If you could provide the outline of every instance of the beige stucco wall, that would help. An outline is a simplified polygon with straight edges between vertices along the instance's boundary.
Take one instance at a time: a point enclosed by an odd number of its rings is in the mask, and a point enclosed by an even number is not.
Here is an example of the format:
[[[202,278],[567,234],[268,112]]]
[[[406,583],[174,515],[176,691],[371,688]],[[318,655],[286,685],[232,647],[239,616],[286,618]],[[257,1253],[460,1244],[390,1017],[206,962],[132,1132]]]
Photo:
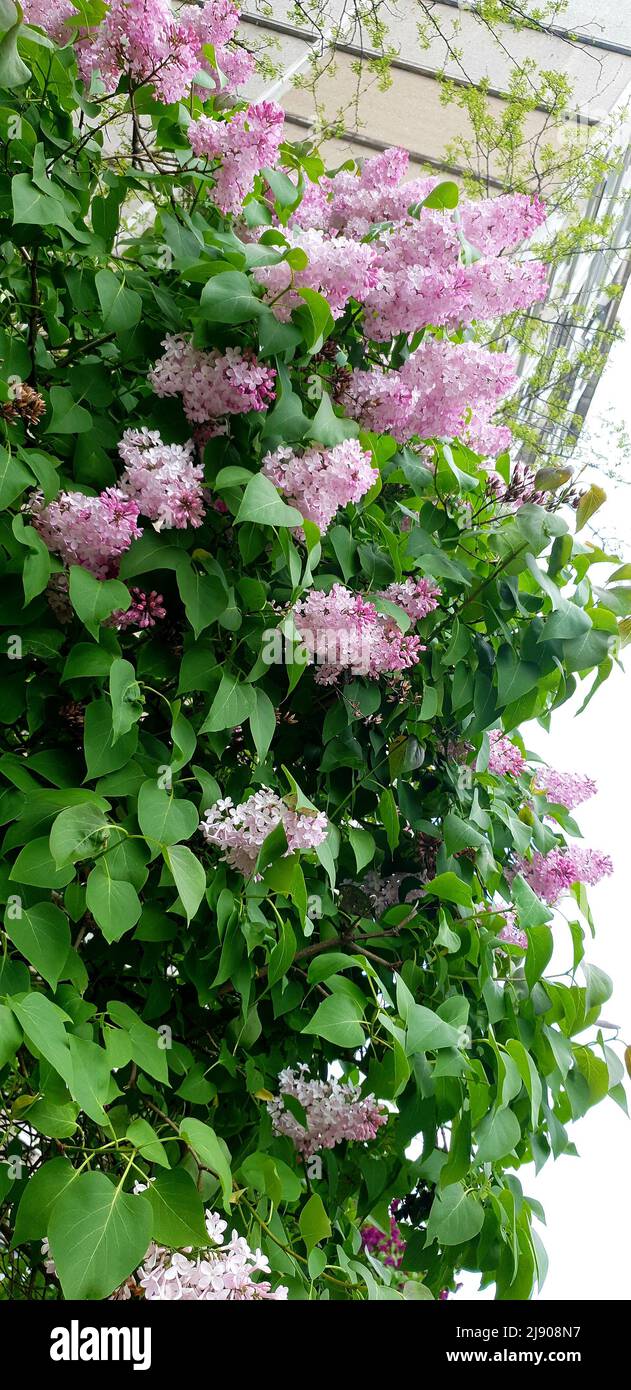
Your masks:
[[[399,145],[408,149],[420,160],[444,163],[446,149],[460,136],[471,137],[472,133],[467,115],[454,103],[442,104],[440,85],[432,78],[400,70],[392,71],[392,85],[386,90],[381,90],[376,77],[363,82],[359,91],[352,57],[338,52],[333,72],[323,76],[318,82],[318,101],[326,120],[334,122],[340,115],[344,132],[351,136],[356,133],[378,145]],[[311,91],[294,88],[281,97],[290,119],[294,116],[311,123],[317,118]],[[527,117],[524,128],[526,142],[535,141],[545,127],[544,113],[534,112]],[[489,98],[492,115],[501,120],[504,105],[501,99]],[[491,160],[488,171],[491,179],[499,173],[499,164]],[[347,147],[354,142],[347,139],[344,143]]]
[[[454,102],[446,106],[440,101],[440,85],[431,74],[442,69],[457,78],[465,74],[473,83],[486,77],[498,94],[489,98],[492,115],[501,118],[503,107],[501,93],[508,85],[516,62],[531,58],[541,67],[564,72],[575,87],[575,107],[583,120],[600,121],[606,117],[631,82],[631,0],[600,0],[596,9],[588,9],[586,0],[571,0],[564,22],[600,40],[629,46],[629,55],[571,44],[560,36],[508,31],[499,35],[505,41],[506,53],[466,9],[435,2],[430,9],[447,40],[436,38],[424,49],[416,32],[419,9],[416,0],[391,0],[383,9],[391,41],[400,56],[391,68],[391,85],[384,91],[365,63],[358,79],[356,52],[337,51],[332,67],[318,81],[319,112],[330,122],[339,120],[343,136],[341,147],[328,141],[323,150],[334,165],[349,153],[366,154],[371,146],[404,145],[418,161],[450,166],[455,174],[463,159],[447,160],[446,151],[453,140],[473,138],[468,115]],[[246,15],[256,16],[259,0],[249,0],[244,9],[243,37],[257,46],[271,36],[275,58],[285,76],[274,82],[257,76],[247,93],[254,99],[268,93],[285,106],[289,119],[296,117],[296,138],[302,138],[316,118],[313,95],[296,84],[296,72],[308,73],[308,55],[314,51],[306,25],[304,31],[294,25],[291,0],[260,0],[259,25],[248,24]],[[303,6],[315,27],[323,2],[330,17],[353,10],[344,0],[311,0]],[[525,121],[525,143],[535,145],[547,125],[545,113],[535,110]],[[266,31],[262,10],[266,9],[273,23],[292,32]],[[355,49],[363,37],[350,27],[344,37]],[[500,169],[492,163],[486,171],[492,188]],[[544,139],[559,142],[558,133]]]

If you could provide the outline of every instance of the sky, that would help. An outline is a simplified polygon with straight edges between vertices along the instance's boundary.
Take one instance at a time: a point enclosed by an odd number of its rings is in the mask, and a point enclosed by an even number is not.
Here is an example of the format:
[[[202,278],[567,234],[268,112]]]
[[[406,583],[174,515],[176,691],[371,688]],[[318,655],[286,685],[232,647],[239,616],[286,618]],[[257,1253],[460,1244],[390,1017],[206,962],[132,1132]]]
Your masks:
[[[558,770],[582,772],[596,779],[600,792],[575,812],[587,845],[611,854],[615,874],[588,893],[598,935],[585,951],[587,960],[605,970],[614,980],[614,993],[603,1009],[603,1017],[620,1025],[618,1055],[631,1040],[631,855],[629,806],[631,798],[631,655],[626,657],[627,673],[616,668],[582,715],[576,715],[593,678],[581,683],[577,697],[554,714],[549,735],[534,721],[522,728],[526,746]],[[546,1210],[547,1226],[539,1229],[550,1260],[549,1274],[537,1301],[572,1299],[591,1301],[628,1300],[631,1296],[631,1120],[608,1098],[570,1128],[571,1136],[581,1156],[549,1160],[538,1176],[530,1166],[518,1170],[526,1194],[539,1200]],[[598,387],[588,419],[591,433],[601,446],[607,447],[606,418],[623,421],[631,433],[631,376],[628,341],[615,345]],[[609,497],[598,517],[599,531],[616,536],[619,553],[631,561],[631,475],[627,486],[601,478]],[[548,973],[567,969],[569,934],[556,927],[559,942]],[[494,1289],[479,1293],[476,1277],[464,1275],[459,1301],[494,1297]],[[631,291],[626,291],[620,317],[628,338],[631,334]],[[589,570],[599,583],[607,569]],[[631,1108],[631,1082],[626,1085]]]

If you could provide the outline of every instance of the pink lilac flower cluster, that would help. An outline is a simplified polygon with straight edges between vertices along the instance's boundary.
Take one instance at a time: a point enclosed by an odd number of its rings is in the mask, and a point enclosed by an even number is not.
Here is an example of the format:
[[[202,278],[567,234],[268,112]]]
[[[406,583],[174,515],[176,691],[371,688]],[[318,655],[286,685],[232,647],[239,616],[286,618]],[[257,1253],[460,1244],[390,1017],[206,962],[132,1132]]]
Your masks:
[[[193,462],[195,447],[193,440],[183,444],[164,445],[159,432],[143,428],[139,430],[129,429],[124,432],[118,451],[126,467],[120,481],[121,488],[137,505],[141,513],[152,521],[157,531],[165,527],[179,529],[200,526],[204,515],[204,501],[202,488],[203,466]]]
[[[395,147],[364,161],[359,174],[343,170],[331,178],[325,177],[316,184],[307,184],[303,198],[292,219],[293,223],[305,228],[314,227],[343,232],[349,237],[360,239],[369,234],[374,225],[386,221],[399,221],[405,218],[409,208],[425,199],[439,180],[436,176],[424,177],[402,183],[408,170],[409,158],[407,151]]]
[[[352,438],[331,448],[315,445],[298,455],[289,447],[282,446],[264,458],[262,471],[300,511],[304,519],[311,521],[324,533],[338,510],[351,502],[357,503],[372,487],[378,476],[372,465],[371,456]]]
[[[318,664],[315,679],[318,684],[334,684],[343,673],[361,674],[374,678],[382,674],[402,671],[416,664],[423,649],[418,636],[404,636],[394,620],[378,613],[375,607],[360,595],[355,595],[342,584],[335,584],[328,594],[315,589],[293,608],[293,617],[309,661]]]
[[[613,874],[612,859],[605,853],[578,845],[573,845],[554,848],[546,854],[536,851],[530,861],[522,859],[513,872],[521,873],[535,893],[552,905],[576,882],[594,886],[604,877]]]
[[[420,621],[427,616],[438,607],[438,598],[441,593],[441,589],[425,577],[417,578],[409,577],[401,582],[394,582],[378,596],[400,606],[410,619],[414,622]]]
[[[537,790],[544,792],[548,801],[554,804],[561,805],[571,811],[595,794],[597,790],[597,785],[595,781],[587,776],[579,774],[559,772],[549,767],[545,767],[537,770],[535,777],[535,785]]]
[[[518,777],[525,767],[525,760],[520,751],[501,730],[491,730],[489,734],[490,751],[488,765],[488,772],[497,775],[507,775]]]
[[[202,485],[203,467],[193,463],[194,445],[191,440],[184,445],[164,445],[159,432],[144,429],[124,431],[118,452],[126,465],[117,488],[108,488],[95,497],[78,492],[63,491],[50,503],[45,506],[39,493],[30,501],[33,524],[49,548],[68,565],[79,564],[102,579],[117,574],[120,557],[143,532],[137,522],[141,513],[154,523],[155,529],[199,527],[204,513]],[[147,598],[137,591],[138,598],[127,614],[120,615],[119,626],[152,626],[156,619],[164,616],[161,597],[154,593]]]
[[[378,433],[390,433],[403,444],[415,435],[423,439],[435,437],[461,437],[482,455],[496,454],[508,447],[512,436],[509,428],[490,425],[490,419],[501,397],[515,384],[515,368],[506,353],[490,351],[472,343],[459,344],[428,338],[405,362],[400,371],[387,371],[379,367],[368,370],[354,370],[342,394],[342,400],[349,413],[365,427]]]
[[[189,125],[188,136],[194,154],[222,160],[216,176],[215,199],[223,214],[240,214],[244,198],[252,191],[255,177],[263,168],[276,165],[283,134],[284,112],[275,102],[263,101],[231,116],[231,120],[221,121],[203,116]]]
[[[272,305],[274,315],[281,321],[287,321],[293,309],[305,303],[298,292],[301,287],[316,290],[324,296],[335,319],[340,317],[350,299],[364,301],[368,293],[377,283],[377,261],[375,249],[370,245],[354,241],[341,235],[331,237],[316,229],[300,230],[285,229],[284,234],[291,247],[301,249],[308,258],[308,265],[302,270],[296,271],[284,260],[275,265],[258,267],[253,276],[266,289],[266,297]]]
[[[546,267],[538,261],[516,263],[504,257],[493,260],[477,260],[471,265],[463,265],[460,260],[461,249],[456,227],[442,215],[428,210],[422,218],[387,231],[374,243],[378,270],[375,287],[364,299],[366,314],[364,329],[366,336],[382,343],[402,332],[408,334],[430,325],[452,329],[477,321],[499,316],[530,305],[546,297]]]
[[[524,950],[528,949],[528,939],[527,935],[517,924],[515,913],[512,909],[506,911],[502,911],[505,921],[503,926],[497,934],[499,941],[517,946]]]
[[[81,565],[102,579],[116,574],[120,557],[142,533],[138,525],[139,507],[121,488],[109,488],[97,496],[88,496],[80,492],[63,491],[46,506],[38,493],[31,501],[31,515],[34,526],[50,550],[59,556],[66,565]]]
[[[184,411],[189,421],[202,424],[213,423],[223,416],[263,410],[274,397],[275,370],[260,364],[254,353],[237,347],[228,347],[223,354],[215,349],[207,351],[196,349],[185,335],[168,335],[161,345],[166,350],[147,375],[154,392],[161,398],[181,395]]]
[[[306,808],[301,810],[293,809],[271,789],[263,789],[256,792],[240,805],[235,806],[231,798],[220,799],[207,811],[200,828],[207,842],[222,850],[224,861],[246,876],[252,875],[262,845],[267,836],[282,823],[285,832],[288,854],[296,850],[315,848],[324,841],[328,832],[328,822],[324,813]]]
[[[57,43],[62,44],[69,38],[73,29],[67,24],[71,18],[78,23],[80,18],[71,0],[23,0],[22,7],[26,23],[42,30]]]
[[[345,170],[307,186],[301,203],[291,220],[302,227],[313,226],[344,232],[355,238],[365,237],[375,225],[386,221],[399,223],[405,220],[411,207],[423,202],[440,180],[437,176],[425,176],[404,182],[408,172],[409,156],[405,149],[395,147],[364,161],[358,174]],[[521,194],[512,194],[475,202],[460,203],[455,221],[461,228],[466,240],[484,255],[498,255],[503,251],[512,249],[532,235],[545,219],[545,206],[537,197]],[[426,217],[431,209],[423,209],[421,219]]]
[[[105,16],[99,24],[82,31],[77,46],[79,69],[87,84],[96,72],[108,91],[114,92],[123,73],[128,73],[135,83],[149,83],[157,98],[168,104],[185,98],[195,86],[194,79],[201,70],[211,75],[219,89],[219,75],[206,56],[207,46],[213,46],[216,64],[231,87],[246,80],[253,72],[253,61],[241,51],[227,48],[239,23],[239,13],[230,0],[207,0],[203,5],[187,4],[174,11],[167,0],[111,0]]]
[[[154,591],[148,593],[136,587],[132,587],[130,591],[133,602],[126,611],[116,610],[111,616],[110,622],[117,630],[132,629],[146,629],[154,626],[156,622],[167,616],[162,595]]]
[[[390,1231],[386,1234],[377,1227],[372,1225],[364,1226],[360,1231],[363,1248],[381,1259],[385,1266],[397,1269],[401,1266],[406,1247],[406,1243],[402,1236],[401,1231],[393,1215],[390,1215]],[[397,1204],[393,1203],[393,1208]]]
[[[371,238],[371,280],[364,293],[353,293],[366,307],[364,327],[367,337],[384,342],[401,332],[411,333],[427,326],[454,328],[523,308],[546,297],[546,269],[539,261],[513,262],[500,254],[530,237],[546,216],[542,201],[518,194],[463,205],[453,214],[421,206],[437,180],[425,179],[402,182],[408,170],[408,154],[396,148],[365,162],[358,175],[346,170],[309,187],[291,222],[314,238],[320,229],[330,241]],[[467,264],[462,260],[463,240],[478,251],[478,257]],[[282,287],[275,269],[273,281]],[[287,302],[280,301],[287,314]]]
[[[523,241],[528,240],[546,219],[546,208],[541,199],[524,194],[514,193],[475,202],[466,200],[459,209],[459,221],[466,240],[485,256],[497,256],[505,251],[513,249]]]
[[[420,218],[411,218],[397,221],[387,226],[374,240],[379,274],[376,294],[387,316],[392,314],[393,297],[398,298],[402,285],[397,286],[392,277],[397,275],[402,282],[412,283],[418,275],[418,287],[421,288],[424,276],[434,269],[437,277],[436,284],[445,296],[446,277],[459,263],[461,244],[456,225],[441,212],[425,209]],[[369,309],[378,307],[368,304]],[[399,299],[401,308],[404,300]]]
[[[383,1112],[372,1094],[362,1098],[359,1086],[349,1082],[341,1082],[335,1079],[324,1081],[310,1077],[308,1065],[302,1063],[295,1069],[287,1068],[279,1073],[279,1095],[266,1105],[275,1133],[289,1137],[303,1157],[309,1157],[321,1150],[328,1149],[345,1140],[365,1142],[374,1139],[379,1127],[387,1123],[387,1114]],[[304,1126],[284,1105],[284,1097],[291,1097],[298,1101],[305,1111]]]

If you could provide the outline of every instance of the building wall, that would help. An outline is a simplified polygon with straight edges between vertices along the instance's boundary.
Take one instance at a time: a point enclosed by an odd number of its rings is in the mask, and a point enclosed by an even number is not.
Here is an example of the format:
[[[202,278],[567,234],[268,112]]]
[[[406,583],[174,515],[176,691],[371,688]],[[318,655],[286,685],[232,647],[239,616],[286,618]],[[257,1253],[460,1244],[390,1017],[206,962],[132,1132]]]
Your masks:
[[[321,79],[317,95],[329,120],[340,110],[347,109],[346,130],[363,132],[364,137],[392,143],[392,137],[382,132],[390,125],[400,141],[432,158],[464,127],[464,117],[441,107],[435,73],[444,71],[448,77],[474,84],[486,79],[501,101],[517,65],[531,58],[539,67],[564,71],[573,87],[576,109],[587,119],[602,120],[616,104],[631,80],[631,3],[627,0],[599,0],[596,19],[586,17],[586,0],[571,0],[566,22],[575,24],[583,40],[569,43],[561,29],[550,34],[500,29],[497,43],[468,10],[455,3],[435,3],[428,7],[444,38],[436,36],[427,48],[419,42],[417,0],[403,0],[387,6],[388,42],[396,51],[391,70],[392,84],[387,92],[379,92],[377,78],[365,72],[362,79],[363,94],[357,108],[353,99],[359,82],[352,68],[366,48],[366,38],[350,24],[339,42],[333,71]],[[271,0],[269,18],[257,12],[257,0],[250,0],[243,9],[243,37],[259,45],[265,36],[277,44],[276,57],[289,75],[302,60],[302,73],[306,72],[308,55],[320,51],[322,35],[321,27],[297,27],[292,17],[292,0]],[[315,115],[313,100],[309,93],[294,89],[291,77],[275,86],[277,99],[284,98],[288,113],[304,119]],[[326,0],[327,13],[333,18],[352,8],[342,0]],[[266,84],[258,78],[251,92],[259,96]],[[305,12],[317,16],[317,2],[305,5]],[[534,133],[543,123],[534,115],[529,129]]]

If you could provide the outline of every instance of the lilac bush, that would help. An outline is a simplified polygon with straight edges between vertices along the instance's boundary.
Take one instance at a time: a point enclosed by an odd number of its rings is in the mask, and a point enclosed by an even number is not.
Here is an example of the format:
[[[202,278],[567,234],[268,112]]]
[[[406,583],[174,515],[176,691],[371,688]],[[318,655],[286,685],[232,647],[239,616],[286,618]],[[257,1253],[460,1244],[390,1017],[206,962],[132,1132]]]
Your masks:
[[[470,329],[544,298],[546,271],[527,243],[546,217],[541,201],[519,194],[471,203],[436,175],[409,178],[404,150],[328,171],[312,142],[288,143],[279,106],[240,99],[252,66],[231,0],[172,6],[161,0],[26,0],[24,16],[7,0],[11,42],[0,42],[3,262],[0,302],[1,852],[0,1077],[4,1155],[0,1164],[0,1298],[260,1300],[445,1298],[465,1267],[503,1298],[527,1298],[546,1273],[537,1204],[520,1186],[519,1167],[575,1150],[568,1126],[608,1094],[625,1104],[612,1026],[598,1021],[612,984],[593,963],[588,886],[612,871],[608,854],[584,848],[570,812],[595,789],[582,770],[556,774],[537,759],[532,731],[588,681],[587,699],[604,683],[628,634],[626,569],[580,534],[597,502],[517,459],[504,413],[517,377],[509,341],[498,351],[473,342]],[[555,942],[571,961],[565,974],[546,975]]]

